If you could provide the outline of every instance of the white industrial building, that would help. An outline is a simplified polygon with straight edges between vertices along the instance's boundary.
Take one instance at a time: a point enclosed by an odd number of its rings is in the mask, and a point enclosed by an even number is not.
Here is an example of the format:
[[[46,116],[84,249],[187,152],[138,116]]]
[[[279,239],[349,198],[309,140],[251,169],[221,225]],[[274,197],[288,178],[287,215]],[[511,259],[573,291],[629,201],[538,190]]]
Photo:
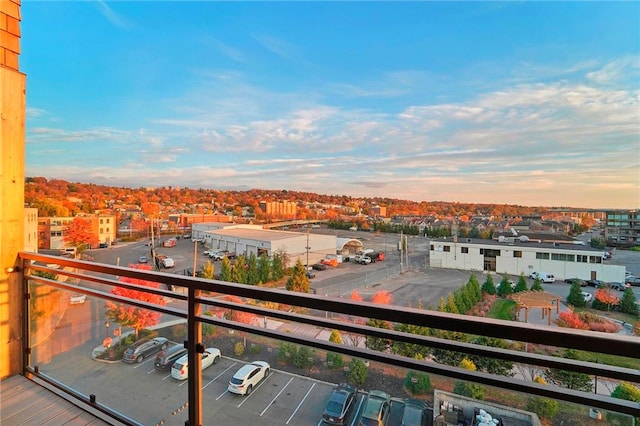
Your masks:
[[[345,256],[354,254],[364,248],[361,240],[346,238],[338,238],[334,235],[329,235],[299,232],[267,230],[258,225],[219,223],[193,223],[192,228],[192,238],[202,240],[206,247],[218,250],[231,252],[248,257],[252,253],[259,257],[263,252],[270,256],[276,253],[283,252],[287,254],[291,267],[299,258],[304,265],[312,265],[327,257]]]
[[[525,238],[502,238],[501,241],[450,237],[430,240],[430,267],[446,268],[476,271],[491,271],[500,274],[520,275],[522,273],[527,276],[534,271],[553,274],[556,279],[579,278],[584,280],[597,279],[607,282],[624,282],[625,266],[607,264],[603,259],[603,251],[581,244],[543,243]]]

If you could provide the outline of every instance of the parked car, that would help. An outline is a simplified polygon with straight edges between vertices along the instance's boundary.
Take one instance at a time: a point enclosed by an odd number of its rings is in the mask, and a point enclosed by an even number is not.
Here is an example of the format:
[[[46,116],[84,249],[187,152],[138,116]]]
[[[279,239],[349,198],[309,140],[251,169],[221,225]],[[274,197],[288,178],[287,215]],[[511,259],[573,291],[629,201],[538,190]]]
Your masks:
[[[404,402],[403,411],[400,426],[427,426],[428,406],[424,401],[407,397]]]
[[[229,382],[228,389],[229,392],[242,395],[249,395],[252,391],[261,381],[269,376],[270,366],[266,361],[255,361],[242,367],[235,373]]]
[[[555,275],[544,272],[532,272],[529,276],[529,278],[534,279],[538,279],[542,281],[544,283],[551,283],[555,282]]]
[[[625,279],[625,283],[630,285],[631,286],[640,286],[640,277],[630,276]]]
[[[582,294],[584,298],[585,302],[589,303],[590,302],[593,300],[593,295],[590,293],[586,292],[582,292]]]
[[[178,380],[184,380],[188,378],[188,355],[184,355],[174,362],[171,368],[171,376]],[[203,370],[216,363],[220,360],[221,356],[220,350],[216,348],[207,348],[202,355],[201,366],[202,370]]]
[[[326,407],[323,412],[322,417],[324,422],[330,425],[344,425],[349,411],[353,405],[356,389],[352,386],[348,384],[341,384],[335,388],[334,388]]]
[[[373,262],[369,256],[362,256],[358,261],[360,264],[367,265]]]
[[[313,264],[312,267],[315,270],[317,270],[322,271],[320,270],[325,270],[329,267],[327,265],[320,263],[315,263],[317,264]]]
[[[72,305],[85,303],[86,299],[87,296],[84,294],[76,293],[71,296],[69,302]]]
[[[182,357],[187,354],[187,349],[182,345],[178,344],[158,353],[154,362],[154,368],[159,371],[163,371],[170,370],[175,362]]]
[[[577,281],[581,287],[583,287],[587,285],[585,280],[583,280],[579,278],[573,277],[575,278],[568,278],[564,280],[564,282],[569,284],[573,284],[574,281]]]
[[[622,291],[624,291],[627,287],[631,286],[624,283],[618,282],[609,282],[611,283],[607,283],[607,286],[615,290]]]
[[[308,271],[307,270],[306,275],[308,279],[312,279],[316,277],[316,274],[310,271]]]
[[[371,390],[369,393],[364,406],[361,417],[358,424],[360,426],[381,426],[385,425],[389,413],[390,403],[390,396],[385,392],[377,390]]]
[[[165,268],[173,268],[175,265],[174,259],[167,257],[162,261],[162,266]]]
[[[596,288],[599,288],[604,287],[604,282],[600,280],[594,279],[590,279],[592,280],[587,280],[586,282],[588,286],[592,286]]]
[[[138,259],[138,263],[146,263],[148,262],[148,258],[145,256],[140,256]]]
[[[134,343],[124,352],[123,361],[128,363],[141,362],[146,358],[162,350],[165,350],[168,346],[168,340],[163,337],[156,337],[152,339],[143,339]]]

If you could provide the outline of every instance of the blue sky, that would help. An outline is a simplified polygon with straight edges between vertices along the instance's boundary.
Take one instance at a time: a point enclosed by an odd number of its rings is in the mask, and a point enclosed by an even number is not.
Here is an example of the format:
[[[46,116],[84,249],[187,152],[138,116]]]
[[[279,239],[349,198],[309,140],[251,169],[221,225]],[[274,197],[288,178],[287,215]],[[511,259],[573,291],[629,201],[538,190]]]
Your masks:
[[[640,208],[640,2],[349,2],[23,2],[22,6],[21,70],[27,74],[26,175],[119,186],[181,186],[223,189],[283,189],[367,197],[382,196],[420,201],[451,201],[604,208]]]

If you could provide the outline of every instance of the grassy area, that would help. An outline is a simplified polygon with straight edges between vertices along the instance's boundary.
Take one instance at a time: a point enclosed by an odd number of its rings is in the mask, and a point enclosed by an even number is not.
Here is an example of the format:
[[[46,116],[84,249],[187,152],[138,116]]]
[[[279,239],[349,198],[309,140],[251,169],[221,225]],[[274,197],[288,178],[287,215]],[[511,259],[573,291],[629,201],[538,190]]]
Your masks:
[[[508,320],[513,320],[514,312],[516,306],[516,302],[512,300],[504,299],[497,299],[493,304],[487,315],[490,318]]]
[[[579,360],[593,362],[597,362],[603,364],[624,368],[628,368],[636,370],[640,369],[640,359],[636,358],[630,358],[606,354],[583,351],[577,351]]]

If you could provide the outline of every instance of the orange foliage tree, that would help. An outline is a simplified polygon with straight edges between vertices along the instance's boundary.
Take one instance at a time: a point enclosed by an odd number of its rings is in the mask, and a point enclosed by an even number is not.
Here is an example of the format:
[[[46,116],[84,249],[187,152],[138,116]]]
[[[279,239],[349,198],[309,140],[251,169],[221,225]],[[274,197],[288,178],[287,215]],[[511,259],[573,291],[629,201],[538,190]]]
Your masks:
[[[561,327],[587,330],[589,327],[577,314],[570,310],[560,312],[558,319],[556,320],[556,324]]]
[[[381,304],[391,304],[392,302],[392,294],[386,291],[380,291],[376,293],[372,297],[371,301],[372,303]]]
[[[606,288],[603,288],[596,290],[594,296],[596,300],[607,306],[607,311],[609,311],[612,305],[617,305],[619,302],[619,298],[613,294],[611,290]]]
[[[357,290],[353,290],[351,295],[351,299],[354,301],[363,301],[363,299],[360,295]]]
[[[251,324],[254,320],[256,316],[252,313],[236,310],[231,310],[225,314],[225,318],[233,321],[247,324]],[[223,299],[234,303],[240,304],[244,304],[243,300],[239,296],[229,295]]]
[[[107,309],[107,316],[110,320],[123,326],[133,328],[137,338],[139,330],[159,323],[161,313],[125,304],[108,301],[106,305]],[[112,294],[142,301],[157,305],[164,306],[166,303],[163,296],[147,292],[143,290],[138,290],[120,287],[114,287],[111,291]],[[131,278],[127,277],[123,277],[119,280],[123,282],[151,288],[159,288],[160,284],[156,282]],[[148,264],[129,264],[130,268],[145,270],[151,270],[152,266]]]
[[[98,237],[94,232],[92,228],[91,222],[80,217],[77,217],[64,229],[63,242],[71,246],[79,248],[81,250],[87,246],[96,246],[100,243]]]

